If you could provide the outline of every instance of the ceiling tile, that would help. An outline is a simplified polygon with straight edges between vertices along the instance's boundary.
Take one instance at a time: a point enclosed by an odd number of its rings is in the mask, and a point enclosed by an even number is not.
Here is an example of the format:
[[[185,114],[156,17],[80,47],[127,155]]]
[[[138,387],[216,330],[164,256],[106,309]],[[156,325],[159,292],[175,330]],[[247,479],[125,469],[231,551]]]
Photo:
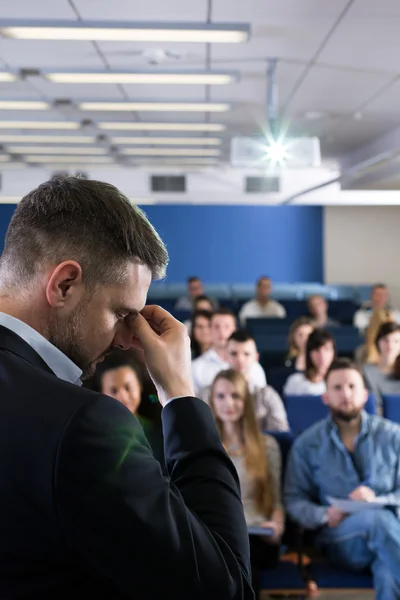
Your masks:
[[[318,66],[314,66],[307,75],[302,85],[295,95],[288,108],[289,112],[310,111],[341,112],[348,113],[353,111],[376,92],[390,80],[390,76],[383,74],[343,70]]]
[[[400,3],[396,0],[379,0],[379,2],[376,0],[356,0],[351,9],[349,14],[352,16],[365,17],[400,17]]]
[[[103,68],[104,65],[91,42],[80,42],[32,40],[24,40],[4,39],[0,41],[0,56],[14,69],[25,68]]]
[[[131,21],[202,21],[204,22],[206,18],[206,2],[203,0],[195,3],[187,0],[174,0],[172,3],[164,0],[147,0],[144,2],[132,2],[132,0],[75,0],[75,4],[82,18],[87,19],[103,19]]]
[[[71,6],[67,0],[53,0],[49,2],[41,0],[39,1],[26,0],[8,1],[5,0],[1,2],[1,19],[75,19],[76,15]]]
[[[400,71],[398,58],[400,50],[399,22],[398,18],[379,16],[362,17],[355,16],[350,12],[337,29],[318,58],[318,63],[322,63],[361,69],[364,70],[391,73],[396,73]],[[400,17],[400,2],[398,8]]]

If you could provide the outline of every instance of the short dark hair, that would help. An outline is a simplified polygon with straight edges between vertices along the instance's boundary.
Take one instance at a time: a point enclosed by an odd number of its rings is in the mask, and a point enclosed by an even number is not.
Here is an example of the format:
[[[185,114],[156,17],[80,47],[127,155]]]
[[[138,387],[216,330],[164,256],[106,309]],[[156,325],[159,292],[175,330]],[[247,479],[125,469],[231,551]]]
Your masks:
[[[97,366],[95,376],[95,384],[98,391],[101,392],[102,388],[102,377],[109,371],[125,367],[130,368],[135,374],[142,387],[143,387],[143,372],[140,366],[132,358],[128,352],[119,350],[114,350],[113,352],[105,357],[104,361]]]
[[[363,373],[359,365],[354,361],[348,358],[343,357],[341,358],[337,358],[333,360],[325,376],[325,382],[327,382],[330,374],[335,371],[344,370],[353,370],[357,371],[360,375],[364,383],[364,378]]]
[[[81,266],[85,283],[89,287],[123,280],[127,261],[136,259],[144,263],[150,270],[154,279],[163,278],[168,260],[168,253],[161,239],[142,211],[131,203],[117,188],[107,183],[75,177],[56,176],[32,191],[21,200],[11,220],[6,236],[5,245],[0,264],[4,285],[27,284],[36,274],[38,267],[49,262],[59,263],[65,260],[76,260]]]
[[[188,276],[187,283],[189,284],[197,281],[201,281],[199,277],[197,276],[190,276],[189,278]]]
[[[379,327],[375,340],[375,344],[379,352],[379,341],[388,335],[400,331],[400,326],[395,322],[390,321],[384,323]]]
[[[240,343],[244,343],[252,340],[253,341],[255,342],[254,338],[247,330],[243,329],[238,329],[232,333],[228,340],[228,342],[230,341],[234,341]]]
[[[196,296],[196,297],[193,302],[194,302],[195,305],[198,302],[203,301],[207,301],[211,304],[213,304],[213,303],[209,296],[203,294],[203,295]]]
[[[237,318],[234,312],[230,309],[226,307],[220,307],[213,312],[212,317],[224,315],[222,316],[232,316],[235,320],[235,322]]]
[[[333,337],[330,332],[325,329],[316,329],[312,332],[311,332],[307,340],[306,349],[306,367],[305,374],[308,379],[312,378],[315,368],[311,358],[311,352],[320,348],[329,342],[331,342],[335,351],[335,342]]]
[[[377,289],[387,289],[387,285],[383,283],[376,283],[378,284],[374,284],[371,290],[371,292],[375,291]]]
[[[271,281],[271,278],[269,276],[263,275],[264,276],[260,276],[257,280],[257,286],[259,286],[261,282],[265,280],[270,281]]]

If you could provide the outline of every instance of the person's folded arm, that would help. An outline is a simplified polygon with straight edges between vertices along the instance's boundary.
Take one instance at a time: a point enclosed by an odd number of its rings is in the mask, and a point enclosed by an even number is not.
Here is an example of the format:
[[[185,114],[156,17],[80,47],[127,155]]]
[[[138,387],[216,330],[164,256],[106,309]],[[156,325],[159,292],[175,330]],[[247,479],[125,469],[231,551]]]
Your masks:
[[[327,507],[319,505],[312,500],[315,495],[315,486],[312,477],[310,466],[307,461],[304,450],[295,442],[290,452],[286,472],[284,491],[284,501],[286,509],[291,518],[306,529],[314,529],[321,526],[327,522]]]
[[[250,585],[248,539],[236,471],[222,447],[209,407],[201,400],[189,398],[176,398],[162,410],[166,462],[170,479],[163,477],[159,463],[153,457],[139,423],[121,404],[105,396],[98,396],[93,402],[81,408],[67,426],[60,444],[55,472],[55,500],[61,526],[69,548],[94,571],[112,583],[125,596],[137,600],[160,597],[208,600],[238,600],[255,598]]]

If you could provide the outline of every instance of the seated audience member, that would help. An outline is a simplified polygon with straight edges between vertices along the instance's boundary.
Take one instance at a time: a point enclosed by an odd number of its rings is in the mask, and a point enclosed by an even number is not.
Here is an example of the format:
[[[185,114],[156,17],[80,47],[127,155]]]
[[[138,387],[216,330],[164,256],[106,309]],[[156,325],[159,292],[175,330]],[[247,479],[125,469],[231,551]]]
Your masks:
[[[319,295],[313,295],[309,297],[307,303],[309,312],[314,322],[316,328],[324,329],[330,327],[340,326],[339,322],[333,319],[328,316],[328,305],[327,301],[323,296]]]
[[[194,299],[193,306],[193,313],[190,319],[186,320],[184,323],[187,328],[189,336],[192,332],[192,324],[193,314],[198,311],[207,311],[211,313],[215,310],[215,305],[214,307],[212,300],[208,296],[204,295],[200,295]]]
[[[175,310],[189,311],[193,311],[194,307],[194,302],[197,297],[204,295],[204,287],[202,282],[200,278],[196,276],[188,277],[187,283],[188,295],[182,297],[178,299],[175,305]]]
[[[304,373],[295,373],[289,376],[284,387],[284,393],[286,396],[291,395],[322,395],[325,391],[325,376],[335,356],[335,346],[333,337],[328,331],[317,329],[309,335],[306,346],[306,367]]]
[[[192,321],[191,347],[192,351],[192,358],[194,359],[205,353],[211,346],[211,321],[212,313],[205,310],[198,310],[193,314]]]
[[[232,333],[236,330],[237,323],[235,314],[229,309],[222,307],[214,312],[211,318],[211,348],[192,362],[192,373],[195,393],[197,397],[204,398],[205,390],[210,387],[215,377],[220,371],[229,367],[227,360],[227,342]]]
[[[390,311],[392,315],[392,320],[400,324],[400,312],[396,310],[392,310],[389,305],[389,293],[386,285],[381,283],[376,285],[372,288],[370,302],[365,306],[361,308],[355,313],[353,321],[354,326],[358,328],[361,331],[366,330],[370,321],[372,315],[374,311],[381,310]]]
[[[292,368],[298,371],[304,371],[306,367],[306,362],[305,358],[306,354],[306,344],[309,336],[315,329],[313,321],[308,317],[300,317],[291,324],[289,335],[289,350],[288,355],[285,361],[285,367]]]
[[[400,353],[400,327],[397,323],[389,322],[381,325],[376,337],[375,343],[378,353],[378,360],[376,364],[365,364],[363,370],[367,387],[375,396],[380,407],[382,403],[382,395],[387,394],[400,394],[400,381],[394,377],[395,367],[396,360]]]
[[[373,311],[368,325],[365,331],[365,343],[357,348],[354,353],[355,359],[360,365],[367,364],[375,364],[379,362],[379,353],[376,344],[376,338],[381,325],[390,322],[394,322],[394,318],[392,312],[384,309],[378,309]]]
[[[244,304],[239,313],[239,318],[242,325],[245,325],[247,318],[264,318],[269,317],[282,318],[286,317],[286,312],[284,307],[279,303],[270,298],[272,286],[271,278],[267,277],[262,277],[257,281],[256,294],[256,298]]]
[[[325,551],[331,560],[356,571],[368,568],[372,570],[377,600],[395,600],[400,598],[400,523],[398,517],[386,506],[400,506],[400,427],[378,416],[368,415],[363,409],[368,397],[361,372],[356,364],[346,359],[337,359],[331,366],[326,377],[327,388],[323,398],[330,411],[330,416],[314,425],[299,436],[294,443],[288,461],[284,493],[285,507],[289,515],[304,528],[314,530],[316,546]],[[346,514],[330,503],[329,498],[342,498],[365,502],[365,508],[353,514]],[[368,502],[380,503],[382,508],[368,508]]]
[[[279,395],[272,387],[268,386],[264,375],[263,379],[251,376],[257,366],[262,368],[258,361],[259,357],[255,341],[246,331],[240,330],[236,330],[231,336],[228,341],[228,361],[232,369],[233,369],[245,377],[249,390],[254,402],[254,406],[259,427],[263,431],[267,430],[274,431],[288,431],[289,427],[286,412],[282,400]]]
[[[163,464],[163,443],[161,429],[157,427],[150,420],[139,414],[139,409],[142,400],[143,382],[141,370],[139,366],[132,359],[127,352],[114,351],[104,359],[104,361],[98,365],[95,376],[97,383],[96,387],[100,392],[113,398],[126,406],[129,411],[136,416],[142,426],[156,458]]]
[[[227,360],[234,369],[243,373],[247,380],[251,391],[265,387],[267,383],[265,372],[259,362],[259,355],[254,338],[245,330],[238,329],[232,333],[228,340],[227,347]]]
[[[256,537],[250,537],[253,578],[257,590],[257,581],[258,569],[267,566],[272,566],[277,562],[279,554],[279,545],[284,529],[284,512],[281,502],[281,458],[279,446],[275,439],[268,435],[262,435],[258,428],[253,406],[253,401],[243,376],[236,371],[228,370],[219,373],[214,380],[210,393],[209,404],[213,412],[222,442],[238,473],[246,522],[249,527],[256,526],[272,530],[272,535]]]

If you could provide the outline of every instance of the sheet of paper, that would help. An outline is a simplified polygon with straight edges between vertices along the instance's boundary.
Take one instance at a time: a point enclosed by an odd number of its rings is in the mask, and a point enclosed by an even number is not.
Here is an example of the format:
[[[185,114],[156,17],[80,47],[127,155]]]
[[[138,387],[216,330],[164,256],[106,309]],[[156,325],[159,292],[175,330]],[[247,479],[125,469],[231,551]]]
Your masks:
[[[345,513],[350,514],[356,513],[366,509],[381,509],[385,507],[381,503],[373,502],[359,501],[355,500],[338,498],[328,497],[327,499],[330,504],[339,510]]]
[[[272,529],[268,528],[264,528],[255,526],[256,527],[248,527],[248,531],[249,535],[256,535],[271,536],[275,533]]]

